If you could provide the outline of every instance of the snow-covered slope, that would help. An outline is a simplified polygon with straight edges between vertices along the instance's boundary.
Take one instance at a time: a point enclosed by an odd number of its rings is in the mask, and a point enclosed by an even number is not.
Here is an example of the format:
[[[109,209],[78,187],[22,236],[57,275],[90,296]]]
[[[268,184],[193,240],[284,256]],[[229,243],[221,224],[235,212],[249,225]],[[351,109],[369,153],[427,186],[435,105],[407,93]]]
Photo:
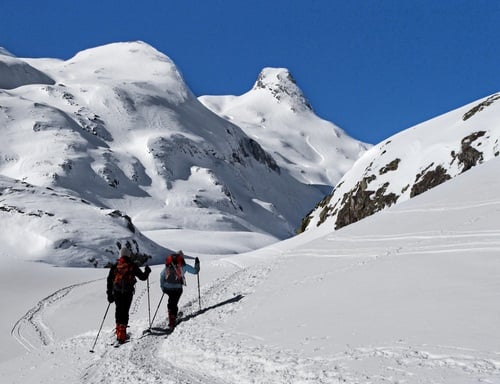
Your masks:
[[[241,128],[211,112],[194,97],[174,63],[166,56],[143,42],[111,44],[83,51],[66,61],[51,59],[18,59],[4,51],[0,56],[0,125],[2,136],[0,147],[0,175],[44,188],[48,187],[92,204],[97,212],[102,209],[118,210],[129,217],[139,231],[159,231],[184,229],[194,231],[229,231],[261,236],[260,245],[293,235],[302,218],[324,195],[325,191],[310,183],[328,184],[348,168],[363,149],[362,145],[349,139],[337,128],[326,122],[318,123],[318,137],[309,129],[288,134],[291,127],[282,124],[281,138],[274,132],[272,140],[281,140],[278,149],[293,148],[294,153],[303,150],[309,161],[273,150],[272,154],[259,144],[259,138],[247,135]],[[337,165],[324,160],[327,149],[342,152]],[[283,165],[284,157],[297,164],[292,167]],[[95,247],[96,257],[107,252],[101,247]],[[293,94],[290,100],[283,100],[282,104],[293,105],[295,98]],[[192,240],[177,246],[188,250]],[[52,241],[47,241],[46,253],[50,253]],[[267,106],[263,113],[272,114],[272,106]],[[312,113],[305,115],[302,120],[310,122]],[[227,253],[239,250],[226,245]],[[26,73],[26,77],[18,78],[19,71]],[[11,216],[3,215],[2,220],[9,221]],[[273,121],[277,124],[280,116],[274,116]],[[337,135],[343,138],[339,147]]]
[[[426,191],[468,170],[477,165],[488,161],[500,154],[500,94],[494,94],[401,132],[377,145],[364,154],[344,176],[336,186],[333,192],[319,203],[316,209],[304,219],[302,229],[308,229],[326,223],[329,227],[337,229],[362,219],[391,205],[405,201]]]
[[[354,161],[360,157],[370,146],[353,139],[337,126],[318,117],[288,70],[283,68],[265,68],[259,75],[256,82],[250,91],[240,96],[203,96],[198,99],[217,114],[241,127],[248,135],[260,143],[265,150],[271,154],[282,169],[286,169],[298,180],[304,183],[324,186],[330,190],[351,167]]]
[[[216,257],[201,255],[201,313],[196,278],[190,274],[180,305],[187,318],[167,337],[158,332],[141,337],[148,324],[148,285],[138,282],[130,320],[131,342],[115,349],[109,345],[114,337],[112,307],[92,353],[92,348],[106,308],[104,269],[51,268],[39,263],[13,262],[0,268],[0,307],[4,309],[0,318],[0,373],[3,383],[15,384],[68,383],[182,383],[186,384],[269,383],[348,383],[464,384],[500,382],[500,362],[497,332],[500,313],[500,197],[499,158],[495,158],[427,192],[338,231],[322,226],[285,241],[249,254]],[[149,290],[152,310],[160,303],[161,292],[158,286],[160,267],[154,267]],[[152,327],[165,326],[166,306],[164,299]]]
[[[26,62],[15,57],[7,51],[0,47],[0,89],[11,89],[30,84],[54,84],[54,81],[47,75],[31,66]]]
[[[30,261],[41,261],[56,265],[69,265],[83,267],[103,267],[110,261],[115,259],[119,249],[117,241],[124,246],[128,240],[133,251],[138,254],[154,256],[153,263],[162,263],[165,255],[169,250],[158,245],[141,234],[133,224],[128,216],[118,210],[102,208],[91,204],[87,201],[49,187],[43,188],[0,175],[0,223],[2,263],[8,263],[17,258]]]

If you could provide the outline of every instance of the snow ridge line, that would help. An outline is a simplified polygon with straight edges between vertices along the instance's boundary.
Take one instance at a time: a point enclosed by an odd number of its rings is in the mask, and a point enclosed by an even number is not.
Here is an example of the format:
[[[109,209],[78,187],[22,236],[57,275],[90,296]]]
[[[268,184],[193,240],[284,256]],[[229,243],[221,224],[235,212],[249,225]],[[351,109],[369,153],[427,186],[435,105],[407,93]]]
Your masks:
[[[54,340],[51,330],[45,325],[42,319],[43,311],[49,306],[62,299],[67,295],[75,288],[98,281],[103,279],[97,279],[71,285],[60,289],[39,301],[35,306],[27,311],[14,325],[11,331],[11,336],[15,338],[20,345],[29,352],[39,349],[35,345],[36,341],[41,346],[49,346]],[[36,340],[30,340],[26,328],[31,329]]]

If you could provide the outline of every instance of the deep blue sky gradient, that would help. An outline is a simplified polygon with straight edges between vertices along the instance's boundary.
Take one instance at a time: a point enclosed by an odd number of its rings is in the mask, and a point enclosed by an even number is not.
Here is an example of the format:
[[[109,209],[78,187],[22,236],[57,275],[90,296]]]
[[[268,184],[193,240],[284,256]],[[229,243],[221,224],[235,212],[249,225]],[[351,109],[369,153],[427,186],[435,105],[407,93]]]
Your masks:
[[[19,57],[46,57],[68,59],[81,50],[113,42],[142,40],[169,56],[178,66],[190,87],[197,96],[210,94],[241,95],[250,89],[261,69],[268,66],[285,67],[290,70],[318,115],[337,124],[350,135],[360,140],[375,144],[397,132],[485,96],[500,91],[500,1],[488,0],[352,0],[244,0],[120,0],[49,0],[43,1],[3,0],[0,4],[0,45]]]

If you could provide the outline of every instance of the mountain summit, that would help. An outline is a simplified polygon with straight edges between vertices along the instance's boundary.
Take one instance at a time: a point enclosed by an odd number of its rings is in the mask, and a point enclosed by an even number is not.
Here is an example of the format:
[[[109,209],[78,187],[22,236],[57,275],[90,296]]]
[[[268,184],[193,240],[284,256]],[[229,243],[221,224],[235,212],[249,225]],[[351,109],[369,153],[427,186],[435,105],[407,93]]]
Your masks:
[[[260,73],[253,87],[246,93],[240,96],[203,96],[198,99],[208,108],[223,118],[241,127],[247,135],[258,141],[261,146],[274,157],[280,168],[285,169],[298,181],[305,184],[316,185],[324,191],[329,191],[350,168],[357,159],[371,146],[353,139],[336,125],[317,116],[289,71],[284,68],[265,68]]]
[[[276,99],[278,103],[287,103],[293,112],[298,111],[308,110],[312,111],[312,107],[301,91],[291,73],[286,68],[264,68],[260,73],[252,89],[254,91],[264,90],[268,92]]]
[[[75,74],[82,80],[98,84],[104,83],[117,87],[127,84],[143,91],[148,90],[162,93],[162,97],[176,104],[193,97],[175,63],[168,57],[151,46],[141,41],[122,43],[114,43],[81,51],[72,58],[63,64],[62,72],[66,81],[71,81]]]
[[[43,222],[31,227],[25,237],[39,240],[32,257],[58,264],[85,264],[86,260],[96,260],[101,265],[116,255],[115,239],[96,239],[91,228],[109,225],[117,227],[111,231],[123,239],[126,232],[143,250],[160,250],[141,234],[146,231],[173,237],[177,248],[193,251],[193,242],[179,243],[179,231],[229,231],[250,238],[248,249],[234,248],[233,244],[199,245],[203,252],[231,253],[255,248],[293,235],[302,218],[365,149],[363,145],[349,138],[337,127],[316,117],[305,103],[302,93],[286,70],[265,69],[257,82],[260,86],[241,98],[240,111],[246,111],[250,120],[229,119],[209,110],[192,94],[172,60],[143,41],[111,44],[85,50],[66,61],[51,59],[20,59],[0,54],[0,79],[11,79],[13,65],[32,69],[16,84],[7,84],[0,92],[0,176],[7,192],[20,182],[28,184],[0,206],[1,221],[12,230],[27,231],[27,223],[37,211],[31,201],[44,201]],[[77,236],[78,224],[87,228],[87,237]],[[71,201],[77,202],[78,209],[70,209]],[[71,261],[67,260],[68,249],[73,250]],[[8,241],[8,230],[0,240]],[[42,75],[33,78],[33,70]]]

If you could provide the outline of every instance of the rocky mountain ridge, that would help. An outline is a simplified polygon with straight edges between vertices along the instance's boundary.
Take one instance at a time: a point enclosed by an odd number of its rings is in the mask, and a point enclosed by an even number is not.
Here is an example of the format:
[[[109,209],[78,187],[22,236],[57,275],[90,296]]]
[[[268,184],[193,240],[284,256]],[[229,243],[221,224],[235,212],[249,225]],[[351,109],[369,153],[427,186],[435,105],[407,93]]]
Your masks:
[[[317,116],[290,72],[285,68],[263,68],[251,90],[241,96],[203,96],[198,99],[208,108],[226,120],[239,126],[246,134],[260,143],[264,149],[274,157],[278,165],[302,183],[316,185],[327,193],[351,167],[355,160],[359,158],[371,145],[353,139],[338,126]]]
[[[372,148],[359,159],[336,186],[331,194],[325,197],[303,221],[301,231],[307,230],[324,224],[339,229],[393,205],[417,196],[466,171],[499,155],[500,151],[500,94],[497,93],[477,101],[399,133]]]

